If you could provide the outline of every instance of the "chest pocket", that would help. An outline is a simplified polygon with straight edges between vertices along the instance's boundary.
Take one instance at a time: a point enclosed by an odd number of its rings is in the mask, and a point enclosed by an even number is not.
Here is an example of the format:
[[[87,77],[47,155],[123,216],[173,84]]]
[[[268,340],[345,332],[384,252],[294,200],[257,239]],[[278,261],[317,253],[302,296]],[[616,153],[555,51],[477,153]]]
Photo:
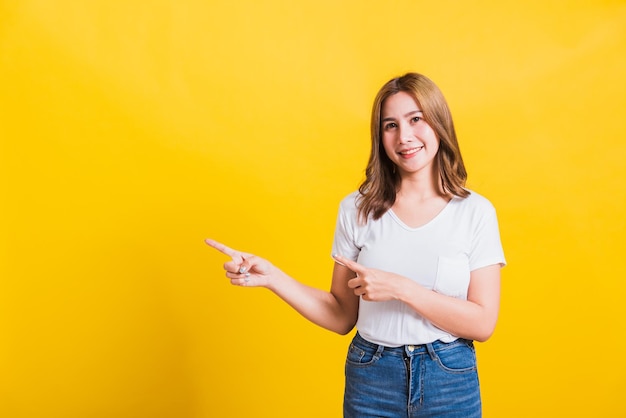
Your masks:
[[[467,293],[470,281],[469,259],[464,255],[450,257],[440,256],[438,260],[437,274],[433,289],[439,293],[461,299],[467,299]]]

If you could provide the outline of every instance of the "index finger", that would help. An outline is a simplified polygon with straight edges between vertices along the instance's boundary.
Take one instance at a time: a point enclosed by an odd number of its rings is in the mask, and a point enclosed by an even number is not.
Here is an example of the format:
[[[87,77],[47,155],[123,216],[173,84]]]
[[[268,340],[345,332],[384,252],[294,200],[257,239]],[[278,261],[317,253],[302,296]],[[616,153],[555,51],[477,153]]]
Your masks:
[[[221,243],[211,239],[205,239],[205,243],[226,255],[232,257],[242,257],[241,253]]]
[[[354,261],[337,254],[335,254],[332,256],[335,261],[342,265],[343,265],[354,272],[357,273],[363,272],[364,267]]]

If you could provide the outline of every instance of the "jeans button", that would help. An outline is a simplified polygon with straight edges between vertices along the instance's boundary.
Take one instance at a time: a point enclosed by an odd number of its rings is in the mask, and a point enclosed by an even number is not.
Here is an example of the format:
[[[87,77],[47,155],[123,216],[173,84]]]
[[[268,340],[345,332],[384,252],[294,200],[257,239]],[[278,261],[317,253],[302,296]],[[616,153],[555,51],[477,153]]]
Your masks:
[[[409,352],[413,352],[415,348],[414,345],[409,345],[408,348]]]

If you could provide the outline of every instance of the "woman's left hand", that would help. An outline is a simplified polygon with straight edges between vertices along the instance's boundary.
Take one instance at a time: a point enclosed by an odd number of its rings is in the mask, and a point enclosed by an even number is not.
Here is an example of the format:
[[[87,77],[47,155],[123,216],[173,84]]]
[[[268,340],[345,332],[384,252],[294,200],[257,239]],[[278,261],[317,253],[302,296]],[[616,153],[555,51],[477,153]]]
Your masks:
[[[401,293],[402,289],[410,280],[396,274],[375,269],[364,267],[358,263],[337,254],[332,257],[339,263],[345,266],[355,273],[356,277],[348,281],[348,286],[353,290],[355,295],[360,296],[365,300],[370,301],[386,301],[398,299],[398,295]]]

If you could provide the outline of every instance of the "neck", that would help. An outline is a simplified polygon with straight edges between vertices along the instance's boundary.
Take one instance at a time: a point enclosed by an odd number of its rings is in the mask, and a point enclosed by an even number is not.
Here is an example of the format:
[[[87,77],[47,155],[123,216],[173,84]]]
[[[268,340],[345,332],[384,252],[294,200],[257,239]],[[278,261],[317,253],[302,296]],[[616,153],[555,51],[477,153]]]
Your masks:
[[[447,195],[442,188],[437,175],[430,173],[427,175],[418,175],[408,176],[401,178],[397,193],[397,197],[402,197],[420,200],[425,200],[437,197],[446,197]]]

